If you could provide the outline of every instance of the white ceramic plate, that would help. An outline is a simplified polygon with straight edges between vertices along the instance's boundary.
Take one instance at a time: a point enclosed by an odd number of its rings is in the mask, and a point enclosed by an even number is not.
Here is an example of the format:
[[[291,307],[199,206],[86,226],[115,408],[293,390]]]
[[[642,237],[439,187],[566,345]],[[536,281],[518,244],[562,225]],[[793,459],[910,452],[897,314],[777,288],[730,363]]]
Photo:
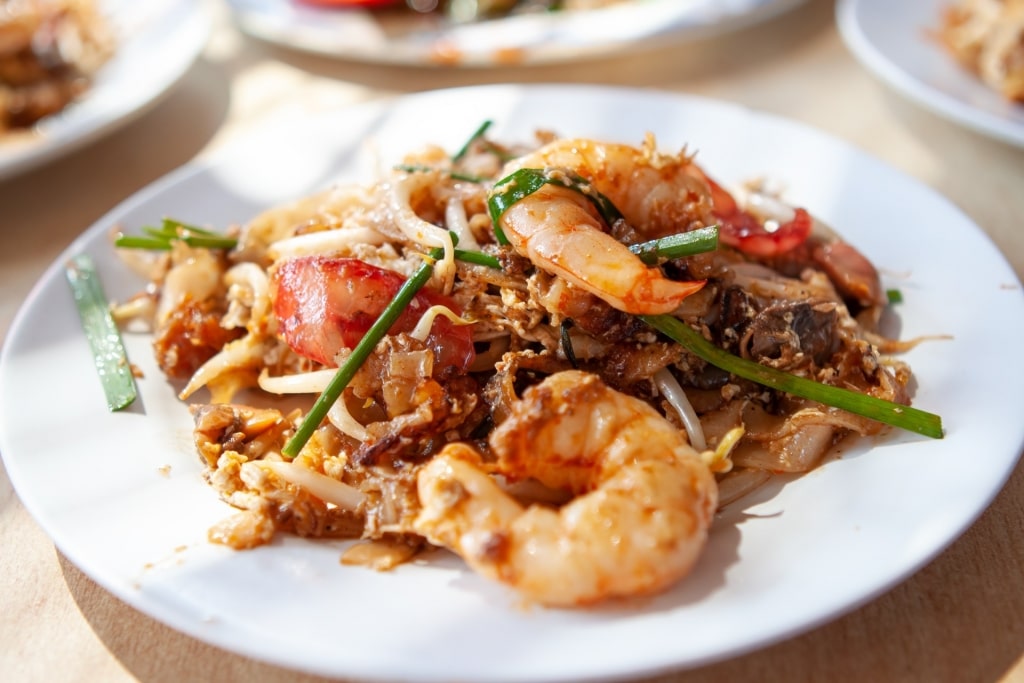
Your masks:
[[[33,130],[0,137],[0,179],[28,170],[73,150],[129,121],[146,110],[185,73],[205,44],[209,31],[209,18],[196,0],[147,0],[143,2],[128,0],[101,0],[100,6],[112,21],[119,43],[114,57],[102,69],[85,95],[59,113],[42,120]]]
[[[837,21],[843,39],[862,64],[892,88],[936,114],[981,133],[1017,145],[1024,146],[1024,105],[1009,102],[956,62],[933,37],[944,8],[953,4],[955,0],[915,0],[911,2],[892,2],[888,0],[840,0],[837,9]]]
[[[254,36],[289,47],[337,57],[380,63],[437,66],[500,66],[565,61],[680,40],[738,28],[768,18],[797,5],[804,0],[640,0],[597,10],[521,15],[474,23],[452,24],[435,15],[392,10],[386,12],[357,9],[316,8],[291,0],[229,0],[242,27]]]
[[[213,163],[186,167],[123,203],[83,234],[45,274],[16,318],[0,360],[0,450],[20,499],[71,561],[118,597],[164,623],[222,648],[296,669],[363,680],[448,681],[574,681],[644,675],[728,657],[809,629],[878,595],[914,572],[966,529],[998,492],[1023,447],[1024,359],[1010,341],[1024,336],[1024,296],[1011,268],[982,232],[950,203],[914,180],[835,139],[798,124],[713,101],[651,92],[557,85],[480,87],[427,93],[335,112],[323,119],[267,129]],[[455,151],[484,118],[492,118],[498,139],[527,141],[535,129],[638,143],[651,130],[665,149],[696,149],[704,166],[727,183],[766,174],[785,185],[791,198],[827,220],[872,258],[905,297],[898,313],[902,336],[949,334],[952,340],[924,343],[906,356],[917,375],[916,406],[943,415],[948,436],[938,441],[900,432],[846,448],[841,456],[804,477],[770,486],[717,516],[706,552],[692,576],[662,597],[584,610],[525,609],[510,592],[467,571],[456,558],[439,553],[386,574],[339,565],[341,543],[281,538],[268,547],[240,553],[206,543],[207,528],[231,512],[204,483],[192,446],[188,410],[154,366],[147,337],[127,336],[130,358],[144,370],[139,404],[123,414],[108,413],[60,266],[67,256],[83,251],[94,255],[110,296],[122,299],[142,286],[113,256],[106,237],[114,223],[131,230],[167,215],[217,227],[246,219],[262,208],[341,181],[368,180],[373,170],[428,141]]]

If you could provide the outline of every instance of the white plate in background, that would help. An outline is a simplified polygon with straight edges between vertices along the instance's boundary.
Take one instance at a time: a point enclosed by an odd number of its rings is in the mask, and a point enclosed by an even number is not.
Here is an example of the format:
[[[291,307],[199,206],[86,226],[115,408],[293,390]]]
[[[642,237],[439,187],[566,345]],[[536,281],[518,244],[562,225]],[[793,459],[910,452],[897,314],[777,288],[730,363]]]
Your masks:
[[[1012,269],[986,236],[956,207],[922,184],[839,140],[804,125],[711,100],[648,91],[559,85],[478,87],[426,93],[339,110],[316,120],[261,130],[215,159],[185,167],[127,200],[86,231],[43,276],[14,321],[0,358],[0,452],[21,501],[71,562],[122,600],[165,624],[221,648],[293,669],[360,680],[519,682],[604,680],[650,675],[734,656],[813,628],[887,591],[933,558],[973,522],[1004,484],[1024,445],[1023,357],[1009,341],[1024,337],[1024,296]],[[805,476],[772,484],[717,515],[706,550],[692,575],[662,596],[579,610],[526,609],[511,592],[470,572],[453,556],[439,552],[385,574],[338,564],[344,542],[279,537],[269,546],[239,553],[207,542],[206,529],[233,512],[203,482],[187,409],[154,365],[148,337],[126,335],[130,358],[144,372],[136,407],[109,414],[60,266],[68,256],[85,251],[94,257],[110,297],[122,300],[143,286],[113,255],[107,232],[116,223],[130,231],[167,215],[213,227],[246,220],[265,207],[344,181],[368,180],[374,168],[428,142],[455,151],[484,118],[493,119],[495,139],[527,142],[535,129],[639,144],[649,130],[666,151],[687,147],[710,173],[727,183],[768,176],[786,186],[788,198],[823,218],[872,259],[904,296],[897,310],[903,338],[947,333],[952,339],[923,343],[904,356],[916,374],[915,406],[942,415],[947,437],[936,441],[899,431],[844,447],[842,455]],[[984,306],[949,306],[950,301],[984,302]]]
[[[600,9],[570,12],[550,12],[512,16],[474,23],[452,24],[437,14],[420,14],[405,9],[384,11],[349,8],[317,8],[292,0],[228,0],[242,28],[256,37],[285,46],[325,55],[370,62],[425,66],[503,66],[566,61],[727,31],[768,19],[805,1],[801,0],[637,0]]]
[[[128,122],[142,113],[183,76],[199,54],[209,36],[210,22],[200,3],[193,0],[146,0],[140,3],[129,0],[100,0],[99,5],[112,22],[118,42],[114,56],[97,74],[89,90],[63,110],[42,120],[32,129],[0,136],[0,180],[28,170],[76,149]]]
[[[837,21],[840,32],[848,47],[864,66],[895,90],[936,114],[978,132],[1015,145],[1024,146],[1024,104],[1010,102],[957,62],[941,45],[934,36],[945,8],[955,4],[957,0],[917,0],[901,2],[886,0],[838,0]]]

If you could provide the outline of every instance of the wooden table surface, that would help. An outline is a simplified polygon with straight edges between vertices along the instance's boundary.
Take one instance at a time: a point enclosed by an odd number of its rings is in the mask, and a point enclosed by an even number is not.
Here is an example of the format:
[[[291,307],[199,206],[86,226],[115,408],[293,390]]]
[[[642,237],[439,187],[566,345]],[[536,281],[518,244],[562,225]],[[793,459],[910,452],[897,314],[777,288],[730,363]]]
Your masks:
[[[706,95],[796,119],[841,137],[936,189],[958,205],[992,237],[1020,277],[1024,272],[1024,151],[965,130],[915,106],[876,80],[857,63],[838,36],[831,0],[811,0],[780,18],[724,36],[576,63],[528,68],[457,70],[391,67],[324,59],[276,48],[241,35],[222,4],[207,3],[214,27],[208,47],[190,71],[148,112],[110,135],[46,166],[0,182],[0,341],[10,326],[19,304],[50,262],[79,233],[124,198],[189,160],[206,155],[251,127],[275,117],[447,86],[493,82],[570,82],[633,85]],[[1024,471],[1019,466],[993,504],[959,540],[907,581],[855,611],[794,638],[737,658],[655,679],[683,683],[711,681],[1024,681]],[[64,558],[20,504],[4,472],[0,471],[0,680],[44,682],[197,681],[313,681],[320,680],[226,653],[172,630],[118,601]]]

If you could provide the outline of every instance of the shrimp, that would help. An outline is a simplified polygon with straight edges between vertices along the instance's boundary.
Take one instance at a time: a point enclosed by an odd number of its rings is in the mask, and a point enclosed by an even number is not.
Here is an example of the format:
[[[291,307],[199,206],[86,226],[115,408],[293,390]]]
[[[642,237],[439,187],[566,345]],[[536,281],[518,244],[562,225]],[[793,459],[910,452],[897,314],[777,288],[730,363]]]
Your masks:
[[[548,184],[509,206],[499,218],[500,227],[514,249],[542,270],[561,277],[623,311],[636,314],[661,314],[675,310],[683,299],[702,288],[704,281],[679,282],[665,277],[659,268],[648,267],[611,233],[589,199],[570,188]],[[523,168],[553,169],[578,175],[607,197],[622,215],[627,225],[648,240],[712,224],[711,201],[706,185],[687,168],[691,165],[690,157],[661,155],[654,152],[651,138],[643,148],[580,139],[556,141],[510,163],[505,172],[510,173]]]
[[[493,431],[490,442],[497,459],[494,469],[511,481],[533,478],[550,488],[563,490],[574,497],[558,510],[536,504],[525,507],[505,492],[488,473],[480,453],[464,442],[450,443],[418,472],[417,487],[422,509],[414,522],[415,532],[463,557],[474,571],[516,589],[527,601],[552,606],[585,605],[612,598],[652,594],[665,590],[689,573],[705,543],[717,503],[717,485],[711,472],[681,432],[645,402],[610,389],[596,375],[572,370],[557,373],[525,391],[507,419]]]

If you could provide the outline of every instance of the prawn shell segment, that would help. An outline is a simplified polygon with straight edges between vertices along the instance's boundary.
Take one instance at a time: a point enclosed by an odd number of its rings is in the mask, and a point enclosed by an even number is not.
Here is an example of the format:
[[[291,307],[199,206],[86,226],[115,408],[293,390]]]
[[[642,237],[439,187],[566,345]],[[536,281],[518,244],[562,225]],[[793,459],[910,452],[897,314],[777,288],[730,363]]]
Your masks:
[[[299,354],[327,366],[336,366],[335,358],[340,350],[354,348],[392,300],[406,280],[400,274],[369,264],[358,259],[305,256],[284,261],[274,270],[272,282],[273,311],[279,322],[279,329],[286,343]],[[434,353],[434,374],[453,368],[462,373],[475,358],[471,328],[453,323],[441,315],[434,320],[425,343]],[[390,329],[389,335],[412,331],[423,314],[432,306],[443,305],[459,315],[462,311],[452,299],[438,292],[424,289],[418,292]]]

